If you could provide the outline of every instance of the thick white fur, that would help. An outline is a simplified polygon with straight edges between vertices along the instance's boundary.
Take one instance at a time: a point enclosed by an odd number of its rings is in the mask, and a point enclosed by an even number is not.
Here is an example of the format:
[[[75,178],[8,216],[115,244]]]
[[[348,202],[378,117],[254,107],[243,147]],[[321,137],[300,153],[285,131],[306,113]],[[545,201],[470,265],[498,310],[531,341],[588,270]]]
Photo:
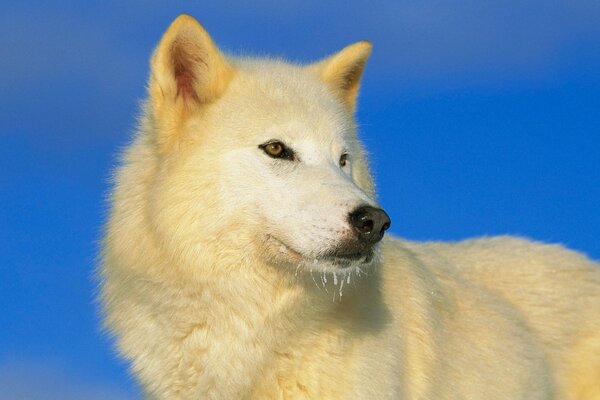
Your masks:
[[[148,398],[155,399],[309,399],[600,399],[600,267],[583,256],[556,245],[547,245],[510,237],[483,238],[456,243],[415,243],[386,236],[373,261],[358,262],[342,270],[323,256],[351,234],[346,215],[360,204],[375,204],[372,183],[356,132],[353,113],[358,81],[370,49],[368,42],[355,44],[319,64],[303,67],[268,59],[235,59],[222,57],[206,33],[192,17],[182,16],[170,27],[153,58],[149,100],[141,117],[139,129],[116,174],[102,256],[101,293],[107,326]],[[296,151],[300,161],[273,160],[257,146],[271,139],[281,140]],[[190,57],[182,68],[199,68],[179,74],[179,81],[169,74],[169,52],[175,44],[185,46],[176,56]],[[338,161],[343,152],[350,154],[350,164],[340,168]]]

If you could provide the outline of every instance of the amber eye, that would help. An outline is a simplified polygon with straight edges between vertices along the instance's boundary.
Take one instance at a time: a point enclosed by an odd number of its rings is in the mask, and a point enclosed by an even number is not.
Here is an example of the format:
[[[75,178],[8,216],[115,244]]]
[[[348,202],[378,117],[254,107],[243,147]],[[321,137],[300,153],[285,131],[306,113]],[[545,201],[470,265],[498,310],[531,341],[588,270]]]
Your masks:
[[[274,143],[270,143],[265,146],[264,151],[268,153],[270,156],[275,157],[280,157],[283,152],[284,148],[282,144],[279,142],[272,142]]]
[[[344,153],[346,154],[342,154],[342,156],[340,158],[339,163],[340,167],[345,167],[348,163],[348,154]]]
[[[282,142],[274,140],[260,145],[259,146],[266,154],[273,158],[277,158],[290,160],[294,160],[294,152],[290,149],[285,146]]]

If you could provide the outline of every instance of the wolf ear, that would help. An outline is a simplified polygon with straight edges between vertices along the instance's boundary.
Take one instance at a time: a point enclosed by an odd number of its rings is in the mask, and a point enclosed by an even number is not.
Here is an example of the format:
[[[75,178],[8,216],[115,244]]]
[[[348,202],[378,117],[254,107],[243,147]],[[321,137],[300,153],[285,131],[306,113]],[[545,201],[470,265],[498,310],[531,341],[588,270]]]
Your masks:
[[[333,55],[321,61],[309,66],[309,69],[315,72],[321,79],[327,83],[330,87],[353,112],[356,107],[356,100],[360,84],[360,80],[365,66],[371,52],[372,46],[369,41],[361,41],[350,45]]]
[[[149,92],[151,104],[155,115],[160,119],[164,113],[176,111],[180,114],[191,108],[201,106],[215,100],[224,90],[232,75],[232,69],[218,49],[204,28],[192,17],[188,15],[180,15],[172,23],[162,37],[151,59],[151,72],[149,84]]]

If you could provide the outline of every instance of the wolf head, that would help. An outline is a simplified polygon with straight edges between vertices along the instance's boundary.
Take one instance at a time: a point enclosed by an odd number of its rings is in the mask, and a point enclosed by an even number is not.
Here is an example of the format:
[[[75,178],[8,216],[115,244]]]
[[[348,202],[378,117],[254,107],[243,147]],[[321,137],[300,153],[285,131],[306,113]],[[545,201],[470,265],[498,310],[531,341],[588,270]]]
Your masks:
[[[365,156],[357,137],[354,113],[360,78],[371,50],[370,42],[358,42],[317,63],[306,66],[293,65],[280,60],[232,58],[223,55],[200,24],[190,16],[182,15],[175,20],[163,36],[152,58],[147,116],[150,134],[147,139],[156,163],[150,191],[148,218],[164,248],[173,254],[199,260],[220,252],[225,257],[235,253],[244,257],[256,256],[271,264],[296,268],[305,265],[324,271],[363,266],[371,263],[377,253],[377,243],[391,224],[387,214],[377,206]]]

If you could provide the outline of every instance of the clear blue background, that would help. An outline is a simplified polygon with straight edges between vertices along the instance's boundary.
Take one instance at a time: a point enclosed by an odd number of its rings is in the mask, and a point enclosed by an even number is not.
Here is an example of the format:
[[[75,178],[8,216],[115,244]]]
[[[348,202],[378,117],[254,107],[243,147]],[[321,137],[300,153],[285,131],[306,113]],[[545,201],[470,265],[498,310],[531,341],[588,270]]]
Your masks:
[[[99,332],[92,277],[100,229],[106,209],[103,200],[118,149],[126,145],[133,130],[139,102],[144,96],[148,57],[161,34],[175,16],[183,11],[198,17],[222,48],[233,53],[277,55],[300,61],[313,61],[359,39],[370,39],[375,47],[364,78],[358,115],[363,137],[371,153],[381,201],[392,217],[394,233],[408,238],[454,240],[477,235],[514,234],[565,244],[600,259],[600,1],[592,0],[468,1],[353,1],[241,1],[201,3],[165,1],[2,1],[0,7],[0,399],[139,399],[139,393],[111,349],[110,342]]]

